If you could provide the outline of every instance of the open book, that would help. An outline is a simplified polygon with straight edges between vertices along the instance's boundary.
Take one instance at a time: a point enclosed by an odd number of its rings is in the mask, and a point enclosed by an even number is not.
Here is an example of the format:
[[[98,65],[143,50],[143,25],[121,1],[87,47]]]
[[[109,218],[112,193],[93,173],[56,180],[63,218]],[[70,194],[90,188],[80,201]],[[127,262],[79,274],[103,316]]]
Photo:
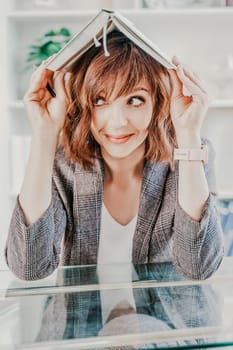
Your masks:
[[[51,70],[55,71],[64,68],[68,71],[73,62],[76,60],[91,47],[100,43],[97,41],[103,37],[103,42],[106,44],[105,49],[105,54],[108,54],[107,49],[107,34],[114,29],[119,30],[139,47],[161,64],[167,68],[176,68],[167,56],[156,46],[127,19],[115,11],[111,11],[102,9],[89,23],[66,44],[51,60],[46,67]]]

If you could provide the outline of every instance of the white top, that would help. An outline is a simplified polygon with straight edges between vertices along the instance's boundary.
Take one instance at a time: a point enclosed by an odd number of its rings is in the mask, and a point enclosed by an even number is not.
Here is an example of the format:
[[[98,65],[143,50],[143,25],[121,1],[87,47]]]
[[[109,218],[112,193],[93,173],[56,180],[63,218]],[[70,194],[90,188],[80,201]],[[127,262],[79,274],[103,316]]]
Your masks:
[[[100,234],[98,256],[97,262],[98,264],[98,275],[100,284],[106,283],[123,282],[130,282],[131,284],[133,267],[131,264],[132,258],[132,254],[133,238],[137,219],[137,215],[126,225],[121,225],[112,217],[103,203],[102,206],[101,225]],[[136,309],[133,295],[132,288],[126,288],[128,289],[100,290],[102,317],[103,323],[105,323],[112,309],[119,303],[126,300],[130,305]],[[119,269],[117,265],[107,266],[104,267],[103,264],[120,264],[120,263],[124,264]]]
[[[132,260],[132,254],[133,238],[136,225],[137,217],[136,215],[127,225],[121,225],[112,217],[103,203],[102,206],[101,227],[100,232],[99,246],[97,263],[99,264],[130,263]]]

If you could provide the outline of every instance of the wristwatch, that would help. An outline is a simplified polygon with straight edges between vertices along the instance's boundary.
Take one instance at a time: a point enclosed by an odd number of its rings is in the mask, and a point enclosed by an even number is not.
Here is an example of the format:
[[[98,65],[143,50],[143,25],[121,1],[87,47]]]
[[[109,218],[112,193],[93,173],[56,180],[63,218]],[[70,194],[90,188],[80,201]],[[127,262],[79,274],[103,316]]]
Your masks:
[[[208,161],[208,146],[204,144],[199,148],[190,148],[192,149],[184,148],[175,148],[174,151],[174,160],[196,161],[202,161],[205,165]]]

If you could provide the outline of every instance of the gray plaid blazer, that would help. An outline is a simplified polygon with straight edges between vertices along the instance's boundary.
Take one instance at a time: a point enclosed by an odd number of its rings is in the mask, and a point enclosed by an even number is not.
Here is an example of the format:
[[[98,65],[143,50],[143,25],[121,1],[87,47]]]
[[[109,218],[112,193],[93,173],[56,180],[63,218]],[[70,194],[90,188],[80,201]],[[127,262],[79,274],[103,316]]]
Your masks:
[[[18,199],[12,216],[5,252],[8,266],[19,278],[29,280],[44,278],[53,272],[59,264],[66,265],[74,265],[97,264],[97,258],[100,229],[104,176],[104,166],[101,160],[96,161],[96,165],[92,170],[86,171],[78,164],[72,164],[66,158],[63,150],[59,149],[56,154],[54,165],[52,201],[42,216],[30,227],[26,226],[23,212]],[[185,277],[193,279],[204,279],[211,275],[218,267],[223,257],[223,237],[218,213],[216,209],[216,199],[212,147],[208,140],[202,140],[209,145],[210,153],[210,158],[205,170],[210,190],[210,194],[202,213],[200,222],[193,220],[180,206],[177,200],[178,166],[172,172],[167,163],[145,163],[143,177],[138,216],[133,242],[132,262],[136,264],[141,263],[154,262],[173,261],[177,268]]]

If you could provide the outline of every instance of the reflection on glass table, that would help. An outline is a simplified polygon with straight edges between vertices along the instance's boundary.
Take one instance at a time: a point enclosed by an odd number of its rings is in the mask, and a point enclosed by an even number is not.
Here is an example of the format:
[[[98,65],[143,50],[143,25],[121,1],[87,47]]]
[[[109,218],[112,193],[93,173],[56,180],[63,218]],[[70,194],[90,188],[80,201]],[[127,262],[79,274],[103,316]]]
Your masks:
[[[0,340],[0,349],[142,349],[172,349],[176,348],[189,349],[233,345],[233,300],[232,296],[233,287],[232,258],[227,258],[218,274],[205,281],[189,281],[180,276],[171,263],[136,265],[126,265],[121,270],[119,266],[98,266],[62,268],[58,270],[57,279],[58,287],[46,288],[33,288],[21,289],[9,288],[2,297],[2,303],[4,307],[0,309],[0,333],[5,335]]]
[[[91,288],[97,289],[97,285],[101,283],[102,289],[105,285],[107,289],[110,284],[116,284],[119,286],[123,285],[124,287],[131,282],[138,283],[147,283],[150,281],[161,281],[166,282],[183,280],[184,278],[176,271],[171,262],[166,262],[154,264],[138,265],[136,266],[137,273],[132,265],[125,264],[109,265],[105,265],[104,269],[105,273],[108,277],[103,280],[100,278],[97,267],[94,265],[66,267],[62,267],[57,270],[49,277],[38,281],[23,281],[17,278],[9,271],[0,271],[1,279],[7,282],[0,284],[0,296],[5,293],[6,288],[7,290],[8,296],[31,294],[46,293],[51,293],[53,288],[62,291],[84,291]],[[125,277],[124,271],[130,271],[130,279]]]

